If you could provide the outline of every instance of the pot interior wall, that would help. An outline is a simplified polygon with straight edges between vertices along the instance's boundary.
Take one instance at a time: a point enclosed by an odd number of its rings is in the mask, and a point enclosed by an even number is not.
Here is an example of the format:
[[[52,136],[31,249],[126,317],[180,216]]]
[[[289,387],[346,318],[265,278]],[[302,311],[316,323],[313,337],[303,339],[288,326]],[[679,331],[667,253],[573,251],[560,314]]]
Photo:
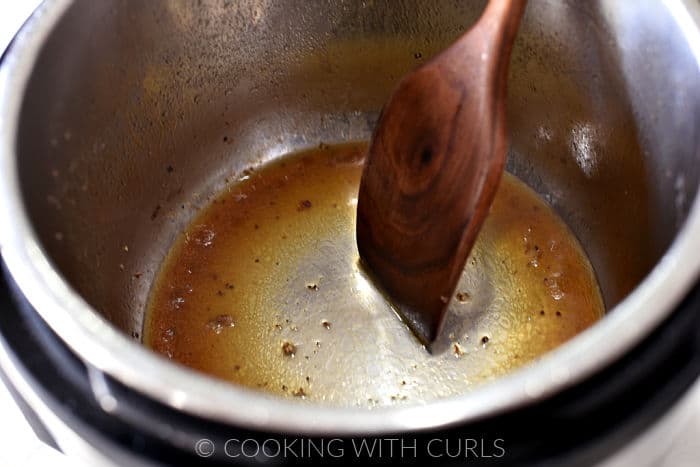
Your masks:
[[[125,2],[116,1],[78,1],[67,11],[41,53],[25,95],[18,138],[19,169],[24,198],[42,245],[63,275],[103,316],[138,339],[149,287],[172,241],[197,211],[244,170],[295,149],[339,141],[367,139],[382,103],[400,76],[441,49],[475,21],[485,3],[459,0],[375,2],[305,0],[284,2],[261,0],[182,2],[163,1]],[[508,169],[538,191],[566,220],[592,259],[608,309],[621,301],[655,265],[680,229],[695,196],[700,168],[697,137],[700,83],[696,64],[672,15],[653,2],[531,0],[515,47],[509,85],[509,129],[511,141]]]

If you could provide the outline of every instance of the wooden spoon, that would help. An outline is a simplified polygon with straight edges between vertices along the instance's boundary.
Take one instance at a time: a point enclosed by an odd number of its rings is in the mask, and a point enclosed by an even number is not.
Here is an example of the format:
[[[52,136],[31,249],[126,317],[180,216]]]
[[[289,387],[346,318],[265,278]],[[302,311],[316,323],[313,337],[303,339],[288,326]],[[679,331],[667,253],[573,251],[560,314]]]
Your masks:
[[[359,190],[357,214],[357,242],[362,262],[376,281],[388,292],[400,313],[423,343],[430,344],[438,335],[445,313],[470,251],[495,195],[504,167],[507,146],[505,124],[506,84],[510,53],[527,0],[491,0],[478,22],[450,47],[403,78],[383,109],[373,135]]]

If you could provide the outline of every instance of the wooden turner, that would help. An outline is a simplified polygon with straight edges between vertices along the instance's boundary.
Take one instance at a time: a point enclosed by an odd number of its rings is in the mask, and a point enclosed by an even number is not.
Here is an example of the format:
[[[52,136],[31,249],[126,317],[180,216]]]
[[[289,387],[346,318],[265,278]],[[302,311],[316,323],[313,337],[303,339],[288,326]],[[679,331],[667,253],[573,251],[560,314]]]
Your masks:
[[[357,242],[362,262],[374,278],[388,293],[404,318],[424,344],[430,344],[438,334],[449,302],[462,272],[469,253],[496,193],[503,170],[506,156],[506,84],[510,53],[527,0],[491,0],[478,22],[450,47],[403,78],[382,111],[373,135],[360,186],[357,211]]]

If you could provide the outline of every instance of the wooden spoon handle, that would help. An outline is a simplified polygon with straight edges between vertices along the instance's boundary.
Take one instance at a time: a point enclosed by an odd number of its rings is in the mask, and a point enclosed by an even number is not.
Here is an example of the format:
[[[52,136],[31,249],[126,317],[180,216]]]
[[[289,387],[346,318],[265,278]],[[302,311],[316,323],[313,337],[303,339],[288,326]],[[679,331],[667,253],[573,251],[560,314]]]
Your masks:
[[[512,44],[525,6],[526,0],[492,0],[477,24],[454,44],[403,79],[382,111],[370,147],[360,187],[357,216],[357,241],[362,260],[392,298],[406,320],[424,342],[429,343],[436,337],[449,301],[479,230],[493,200],[504,167],[506,150],[505,113],[507,71]]]
[[[524,10],[528,0],[491,0],[475,25],[465,33],[451,46],[434,59],[439,60],[444,59],[443,55],[449,56],[455,63],[463,64],[467,63],[471,68],[480,59],[487,68],[489,75],[500,77],[499,81],[492,82],[498,90],[503,88],[501,79],[505,81],[512,48]]]

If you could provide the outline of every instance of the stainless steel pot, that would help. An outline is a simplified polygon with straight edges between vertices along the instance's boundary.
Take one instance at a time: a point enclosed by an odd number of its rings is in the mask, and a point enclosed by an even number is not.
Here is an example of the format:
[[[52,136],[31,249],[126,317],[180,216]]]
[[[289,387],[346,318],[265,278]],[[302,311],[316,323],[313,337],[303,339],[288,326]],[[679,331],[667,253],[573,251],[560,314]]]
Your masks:
[[[462,396],[413,407],[360,410],[310,406],[233,386],[174,365],[139,345],[145,303],[151,281],[177,232],[237,173],[293,150],[325,142],[366,139],[388,92],[402,74],[446,45],[478,17],[484,2],[453,1],[266,1],[138,2],[49,0],[33,15],[6,56],[0,74],[0,215],[2,256],[23,293],[51,327],[82,359],[129,387],[181,411],[232,424],[288,433],[386,433],[464,423],[537,401],[574,384],[622,356],[661,322],[696,282],[700,268],[700,204],[695,200],[700,176],[700,142],[696,133],[700,117],[700,9],[691,1],[592,2],[531,0],[515,47],[509,85],[510,170],[546,198],[571,227],[592,259],[610,313],[598,324],[534,364]]]

